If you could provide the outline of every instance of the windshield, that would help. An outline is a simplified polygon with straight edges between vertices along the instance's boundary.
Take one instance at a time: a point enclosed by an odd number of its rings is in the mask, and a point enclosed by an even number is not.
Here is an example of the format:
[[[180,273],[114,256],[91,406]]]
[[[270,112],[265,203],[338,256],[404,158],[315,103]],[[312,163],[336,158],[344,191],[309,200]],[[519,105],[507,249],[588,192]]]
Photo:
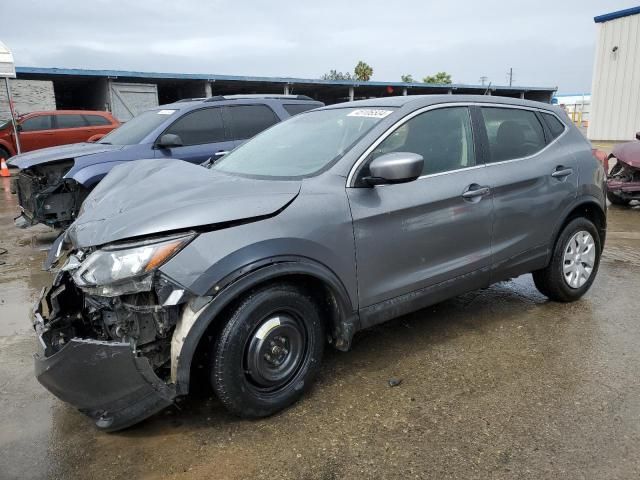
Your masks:
[[[313,111],[296,116],[269,129],[241,146],[214,164],[213,169],[234,174],[265,177],[295,177],[312,175],[327,166],[347,152],[355,142],[370,130],[385,117],[394,112],[392,108],[344,108]]]
[[[104,144],[121,145],[131,145],[140,143],[148,134],[168,119],[171,115],[177,111],[173,109],[166,109],[162,110],[153,110],[144,112],[135,117],[119,127],[101,139],[98,143]]]

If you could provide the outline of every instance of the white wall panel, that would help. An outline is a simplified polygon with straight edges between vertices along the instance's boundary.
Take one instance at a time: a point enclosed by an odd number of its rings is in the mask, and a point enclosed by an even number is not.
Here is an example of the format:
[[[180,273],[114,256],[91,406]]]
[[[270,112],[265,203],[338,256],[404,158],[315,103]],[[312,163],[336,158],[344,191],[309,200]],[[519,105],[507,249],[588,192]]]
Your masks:
[[[636,132],[640,130],[640,13],[596,24],[598,31],[592,86],[592,97],[591,112],[588,130],[588,138],[592,140],[610,140],[617,141],[632,140]]]

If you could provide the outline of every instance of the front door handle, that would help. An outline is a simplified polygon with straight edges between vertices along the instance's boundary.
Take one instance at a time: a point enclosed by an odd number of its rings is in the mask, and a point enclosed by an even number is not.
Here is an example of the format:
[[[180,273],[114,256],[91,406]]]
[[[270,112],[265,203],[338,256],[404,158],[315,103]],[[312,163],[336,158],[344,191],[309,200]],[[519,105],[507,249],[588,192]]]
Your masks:
[[[487,186],[482,186],[475,184],[471,184],[467,189],[461,196],[465,199],[472,199],[484,196],[490,193],[490,188]]]
[[[214,156],[219,157],[223,156],[229,153],[229,151],[222,151],[222,150],[215,153]]]
[[[566,168],[562,166],[558,166],[554,172],[550,175],[554,178],[560,179],[568,176],[572,174],[574,169],[570,168]]]

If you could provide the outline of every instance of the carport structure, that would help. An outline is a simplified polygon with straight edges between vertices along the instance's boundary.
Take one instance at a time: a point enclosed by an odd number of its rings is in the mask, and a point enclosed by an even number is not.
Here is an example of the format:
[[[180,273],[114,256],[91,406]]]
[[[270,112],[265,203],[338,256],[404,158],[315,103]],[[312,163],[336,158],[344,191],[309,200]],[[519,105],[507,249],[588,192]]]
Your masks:
[[[266,77],[208,74],[170,73],[104,70],[68,69],[29,67],[16,67],[17,79],[53,81],[57,109],[90,109],[109,110],[119,119],[125,121],[143,109],[176,101],[184,98],[205,97],[214,95],[267,93],[280,94],[303,94],[329,104],[359,99],[397,95],[432,94],[486,94],[550,102],[556,87],[491,86],[459,84],[433,84],[373,81],[341,81],[284,77]]]

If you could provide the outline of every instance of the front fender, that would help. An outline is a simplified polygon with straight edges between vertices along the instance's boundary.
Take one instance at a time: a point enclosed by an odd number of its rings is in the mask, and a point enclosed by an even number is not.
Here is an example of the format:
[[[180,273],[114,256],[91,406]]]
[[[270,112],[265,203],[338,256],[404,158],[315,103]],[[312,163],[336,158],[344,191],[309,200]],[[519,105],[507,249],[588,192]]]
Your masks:
[[[98,183],[109,173],[111,169],[118,165],[129,162],[123,161],[114,161],[95,164],[84,167],[77,170],[73,170],[66,175],[65,178],[71,178],[88,189],[92,189]]]
[[[336,312],[333,328],[337,349],[348,350],[353,335],[359,327],[358,317],[345,287],[336,275],[324,265],[306,258],[288,256],[269,258],[241,268],[226,277],[225,283],[220,281],[219,290],[211,300],[198,310],[193,303],[186,307],[172,337],[171,350],[172,379],[179,394],[188,393],[191,367],[192,361],[197,348],[206,331],[219,314],[233,301],[246,292],[259,285],[276,278],[292,275],[305,275],[321,281],[329,288],[335,300],[334,308]]]

